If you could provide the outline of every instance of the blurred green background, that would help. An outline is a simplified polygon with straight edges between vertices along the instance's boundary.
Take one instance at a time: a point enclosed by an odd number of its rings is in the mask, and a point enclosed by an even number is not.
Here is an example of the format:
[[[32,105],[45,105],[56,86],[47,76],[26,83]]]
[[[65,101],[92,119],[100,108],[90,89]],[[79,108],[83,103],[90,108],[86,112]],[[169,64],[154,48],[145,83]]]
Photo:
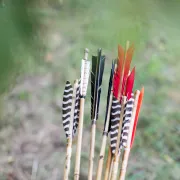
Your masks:
[[[136,75],[135,88],[140,89],[143,85],[145,89],[145,95],[139,120],[135,142],[130,157],[127,174],[127,179],[132,180],[138,179],[147,180],[180,180],[180,114],[179,110],[180,104],[180,77],[179,73],[180,67],[180,59],[179,40],[180,26],[179,22],[180,2],[176,1],[154,0],[150,1],[146,0],[110,0],[89,1],[85,0],[35,0],[31,1],[21,0],[0,0],[0,85],[1,101],[0,134],[0,179],[16,179],[20,180],[33,179],[41,180],[50,179],[62,179],[63,165],[65,159],[66,139],[62,126],[61,113],[62,96],[66,79],[73,82],[74,78],[78,78],[80,74],[80,67],[84,47],[90,48],[90,56],[97,53],[97,48],[101,47],[107,57],[106,61],[100,112],[97,128],[95,161],[99,154],[103,126],[108,82],[111,60],[117,57],[117,44],[125,46],[127,40],[135,44],[135,52],[132,64],[136,66]],[[83,138],[81,174],[81,179],[87,179],[88,160],[90,135],[90,97],[88,93],[85,110],[85,125]],[[71,170],[73,174],[76,138],[74,139],[72,165]]]

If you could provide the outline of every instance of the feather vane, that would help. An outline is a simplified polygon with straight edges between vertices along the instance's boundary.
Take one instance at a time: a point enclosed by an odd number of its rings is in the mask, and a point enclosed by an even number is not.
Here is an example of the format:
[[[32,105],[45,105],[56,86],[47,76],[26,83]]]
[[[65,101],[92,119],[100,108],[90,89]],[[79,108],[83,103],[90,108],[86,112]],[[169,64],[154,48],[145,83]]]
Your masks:
[[[138,101],[137,108],[136,112],[135,119],[134,123],[133,128],[131,139],[131,148],[132,148],[135,137],[135,135],[137,124],[140,111],[141,108],[144,95],[144,86],[141,90],[140,95]]]
[[[114,73],[115,65],[115,60],[114,62],[113,60],[110,74],[109,81],[108,92],[107,97],[106,110],[105,117],[104,128],[104,132],[105,130],[107,120],[108,112],[110,99],[110,95],[112,90],[112,85]],[[111,126],[109,121],[109,125],[108,132],[110,131],[110,126]]]
[[[63,97],[62,112],[63,126],[65,131],[66,137],[69,137],[70,136],[69,131],[70,126],[71,110],[72,103],[73,89],[71,84],[68,80],[66,83],[64,92]]]
[[[99,50],[97,58],[96,56],[93,56],[92,59],[92,64],[91,81],[91,119],[96,120],[98,119],[99,106],[100,100],[101,90],[102,80],[104,69],[105,60],[105,56],[101,56],[101,50]]]
[[[123,72],[124,60],[124,50],[119,44],[118,49],[118,55],[117,68],[114,76],[113,89],[114,96],[118,99],[120,99],[121,95],[122,81]]]

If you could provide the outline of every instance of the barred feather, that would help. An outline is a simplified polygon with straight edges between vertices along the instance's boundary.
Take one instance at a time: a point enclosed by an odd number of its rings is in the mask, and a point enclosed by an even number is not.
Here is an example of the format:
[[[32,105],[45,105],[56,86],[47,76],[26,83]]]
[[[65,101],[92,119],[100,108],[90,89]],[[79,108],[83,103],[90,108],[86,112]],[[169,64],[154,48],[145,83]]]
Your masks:
[[[79,119],[80,105],[80,86],[81,80],[79,80],[77,89],[76,90],[76,96],[75,105],[74,109],[75,107],[74,113],[73,128],[73,137],[74,137],[78,127]]]
[[[122,128],[120,142],[120,148],[125,147],[126,147],[127,143],[129,130],[130,126],[130,123],[132,115],[133,108],[134,102],[134,96],[132,93],[131,97],[132,96],[129,100],[128,99],[125,105],[124,114]]]
[[[110,134],[111,148],[113,155],[115,152],[116,146],[118,133],[119,125],[120,115],[121,111],[121,107],[120,102],[116,99],[117,98],[113,96],[112,106],[111,113],[110,122],[111,120]]]
[[[69,137],[70,134],[69,133],[70,120],[71,116],[71,111],[72,101],[73,89],[71,84],[68,80],[66,83],[64,92],[63,97],[62,112],[63,126],[65,131],[66,137]]]

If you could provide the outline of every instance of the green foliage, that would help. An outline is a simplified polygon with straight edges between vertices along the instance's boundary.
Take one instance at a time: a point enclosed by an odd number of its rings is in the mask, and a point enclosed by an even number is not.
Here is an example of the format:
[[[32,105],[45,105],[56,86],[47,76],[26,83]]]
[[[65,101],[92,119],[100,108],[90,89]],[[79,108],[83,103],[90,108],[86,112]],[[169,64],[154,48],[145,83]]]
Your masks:
[[[1,26],[0,31],[0,83],[1,81],[0,88],[0,94],[4,93],[14,83],[17,76],[23,69],[26,64],[28,60],[28,56],[32,55],[33,49],[35,45],[35,41],[33,39],[35,35],[36,30],[38,21],[38,18],[34,18],[34,13],[29,13],[27,8],[30,3],[27,4],[27,1],[22,0],[12,1],[9,0],[1,2],[0,13],[0,22]]]

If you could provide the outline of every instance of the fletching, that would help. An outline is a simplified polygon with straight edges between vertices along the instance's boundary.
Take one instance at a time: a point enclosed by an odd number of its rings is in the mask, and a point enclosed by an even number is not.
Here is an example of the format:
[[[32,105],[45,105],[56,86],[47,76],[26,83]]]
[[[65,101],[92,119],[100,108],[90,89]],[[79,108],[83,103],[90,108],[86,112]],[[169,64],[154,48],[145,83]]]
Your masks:
[[[99,106],[101,91],[102,80],[104,69],[105,60],[105,56],[101,56],[101,50],[98,51],[98,55],[97,57],[95,56],[92,57],[92,64],[91,81],[91,119],[93,120],[97,120],[98,118]]]
[[[127,78],[130,68],[131,63],[134,50],[134,46],[132,45],[127,51],[126,55],[126,59],[124,73],[124,77]]]
[[[127,79],[126,88],[125,94],[127,97],[127,99],[130,99],[131,97],[132,92],[134,84],[135,76],[135,67],[134,67]]]
[[[134,102],[134,94],[132,92],[134,84],[135,72],[135,67],[134,67],[127,79],[126,86],[125,96],[127,97],[127,101],[125,106],[124,113],[122,128],[121,133],[120,144],[120,148],[125,147],[126,147],[128,138],[128,136],[130,125],[131,122],[130,122],[132,114]]]
[[[121,96],[122,85],[123,77],[122,78],[123,74],[124,58],[124,50],[119,44],[118,49],[118,57],[117,68],[114,76],[113,87],[113,92],[115,97],[120,100]]]
[[[105,132],[105,127],[106,125],[108,112],[109,106],[110,96],[112,88],[112,85],[114,73],[115,65],[115,61],[113,61],[112,64],[110,75],[109,81],[108,92],[107,99],[106,110],[105,119],[104,126],[104,130]],[[110,130],[110,122],[109,124],[108,133]]]
[[[131,63],[134,50],[134,46],[133,45],[129,48],[127,49],[129,50],[127,50],[125,59],[124,72],[123,78],[122,87],[121,93],[124,94],[125,94],[125,89],[127,81],[128,75],[130,68]]]
[[[134,141],[136,129],[139,115],[142,103],[144,95],[144,86],[141,90],[140,95],[138,101],[136,113],[135,117],[135,121],[134,122],[132,135],[131,140],[131,148],[132,146]]]
[[[66,83],[64,92],[63,97],[62,112],[63,126],[65,131],[66,137],[69,137],[70,134],[69,133],[70,120],[71,116],[71,111],[72,101],[73,89],[71,84],[68,80]]]
[[[134,96],[132,93],[132,97],[128,100],[127,99],[124,111],[124,114],[122,128],[121,135],[120,144],[120,148],[125,147],[126,147],[127,143],[129,130],[130,126],[130,123],[132,115],[133,108],[134,102]]]
[[[86,47],[84,54],[84,59],[82,59],[81,68],[81,76],[80,91],[80,96],[84,98],[86,95],[88,83],[90,70],[90,61],[88,59],[88,55],[89,51]]]
[[[97,70],[97,63],[98,61],[97,56],[92,56],[92,62],[91,77],[91,119],[93,119],[94,111],[94,95],[96,83],[95,84],[96,79],[95,75]]]
[[[74,113],[73,128],[73,137],[74,137],[77,130],[79,119],[80,105],[80,85],[81,81],[79,80],[77,89],[76,90],[76,96]]]
[[[114,95],[113,98],[111,111],[110,124],[111,122],[110,131],[110,138],[111,148],[113,155],[115,152],[116,146],[118,133],[119,125],[120,116],[121,110],[121,105],[119,101]]]

